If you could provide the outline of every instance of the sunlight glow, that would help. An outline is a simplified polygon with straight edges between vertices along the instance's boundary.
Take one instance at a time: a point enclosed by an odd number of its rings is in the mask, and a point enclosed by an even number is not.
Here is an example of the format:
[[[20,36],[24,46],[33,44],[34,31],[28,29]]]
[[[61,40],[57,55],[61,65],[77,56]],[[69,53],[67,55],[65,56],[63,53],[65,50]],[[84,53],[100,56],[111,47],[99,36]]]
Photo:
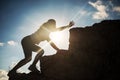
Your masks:
[[[54,43],[55,43],[56,46],[60,49],[68,50],[69,46],[69,31],[59,31],[55,32],[52,32],[49,37],[50,37],[51,41]]]
[[[55,32],[52,32],[50,35],[50,37],[51,41],[58,45],[59,45],[63,42],[64,38],[64,36],[63,32],[59,31]]]

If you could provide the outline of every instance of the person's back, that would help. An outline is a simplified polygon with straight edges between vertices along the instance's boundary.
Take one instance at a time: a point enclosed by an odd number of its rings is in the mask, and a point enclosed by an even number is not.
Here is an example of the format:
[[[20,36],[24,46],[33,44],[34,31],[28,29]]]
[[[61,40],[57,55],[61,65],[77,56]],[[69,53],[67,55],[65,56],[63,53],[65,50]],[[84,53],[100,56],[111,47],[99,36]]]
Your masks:
[[[37,31],[30,35],[31,39],[33,42],[33,43],[37,44],[40,43],[40,42],[48,39],[50,32],[44,29],[47,29],[45,25],[42,25]]]

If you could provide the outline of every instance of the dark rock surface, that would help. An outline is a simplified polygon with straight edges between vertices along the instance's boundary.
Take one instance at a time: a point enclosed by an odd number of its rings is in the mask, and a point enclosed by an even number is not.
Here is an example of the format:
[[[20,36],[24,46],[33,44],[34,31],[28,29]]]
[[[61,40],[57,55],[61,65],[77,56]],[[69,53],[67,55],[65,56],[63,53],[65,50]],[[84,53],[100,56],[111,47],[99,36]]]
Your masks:
[[[31,74],[33,75],[27,74],[23,74],[30,77],[30,79],[28,79],[23,76],[21,76],[23,80],[113,80],[120,79],[120,20],[106,20],[99,23],[97,23],[91,26],[88,26],[84,28],[74,28],[70,30],[70,40],[69,50],[67,51],[62,50],[57,52],[57,54],[50,56],[43,57],[41,60],[41,65],[42,77],[41,74],[37,75],[33,73]],[[8,79],[10,80],[14,80],[16,79]],[[18,79],[16,80],[21,80],[22,79]]]

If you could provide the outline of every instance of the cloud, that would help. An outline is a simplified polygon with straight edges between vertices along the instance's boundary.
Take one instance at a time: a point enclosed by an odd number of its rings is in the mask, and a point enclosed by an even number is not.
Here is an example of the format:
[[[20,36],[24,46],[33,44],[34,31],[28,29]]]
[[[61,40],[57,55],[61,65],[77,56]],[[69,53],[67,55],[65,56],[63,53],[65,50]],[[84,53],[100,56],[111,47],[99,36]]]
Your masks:
[[[7,77],[8,72],[4,70],[0,70],[0,80],[8,80],[8,75]]]
[[[120,12],[120,6],[116,6],[118,7],[113,7],[113,11]]]
[[[12,40],[10,41],[7,42],[7,43],[12,46],[14,46],[18,43]]]
[[[102,1],[98,0],[99,1],[93,2],[89,1],[88,3],[92,6],[98,11],[94,12],[93,17],[93,19],[105,19],[110,15],[106,12],[107,8],[105,5],[103,5]]]
[[[4,43],[0,42],[0,46],[4,46]]]
[[[16,46],[17,44],[18,43],[12,40],[9,41],[7,41],[7,44],[11,46]],[[0,47],[4,46],[6,43],[0,42]]]
[[[115,5],[111,2],[113,1],[109,1],[108,7],[109,5],[110,7],[110,9],[108,9],[116,12],[120,12],[120,6],[113,6]]]

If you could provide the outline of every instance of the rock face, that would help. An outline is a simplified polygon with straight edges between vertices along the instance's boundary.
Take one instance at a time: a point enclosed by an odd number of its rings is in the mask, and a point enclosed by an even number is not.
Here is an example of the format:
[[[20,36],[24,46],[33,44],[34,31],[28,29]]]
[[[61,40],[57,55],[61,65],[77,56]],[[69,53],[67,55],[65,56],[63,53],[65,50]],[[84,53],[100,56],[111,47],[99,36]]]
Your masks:
[[[74,28],[70,30],[70,41],[69,50],[67,51],[57,51],[59,52],[55,55],[47,57],[43,57],[41,60],[41,69],[46,78],[49,78],[46,80],[104,80],[109,79],[107,80],[119,78],[120,80],[120,20],[106,20],[99,23],[97,23],[91,26],[89,26],[85,28]]]
[[[41,57],[41,62],[40,67],[41,65],[42,78],[41,75],[35,75],[33,72],[32,74],[34,75],[31,76],[26,75],[28,74],[25,75],[29,77],[29,79],[27,78],[27,80],[32,80],[34,76],[34,80],[110,80],[114,80],[118,78],[120,79],[120,20],[106,20],[99,23],[97,23],[91,26],[88,26],[84,28],[74,28],[70,30],[70,40],[69,50],[67,51],[62,50],[57,52],[57,54],[50,56],[46,56],[42,58]],[[26,78],[21,76],[23,80],[26,80]],[[11,78],[10,80],[14,80],[16,79]],[[19,80],[18,78],[17,80]],[[38,77],[35,77],[36,76]]]

